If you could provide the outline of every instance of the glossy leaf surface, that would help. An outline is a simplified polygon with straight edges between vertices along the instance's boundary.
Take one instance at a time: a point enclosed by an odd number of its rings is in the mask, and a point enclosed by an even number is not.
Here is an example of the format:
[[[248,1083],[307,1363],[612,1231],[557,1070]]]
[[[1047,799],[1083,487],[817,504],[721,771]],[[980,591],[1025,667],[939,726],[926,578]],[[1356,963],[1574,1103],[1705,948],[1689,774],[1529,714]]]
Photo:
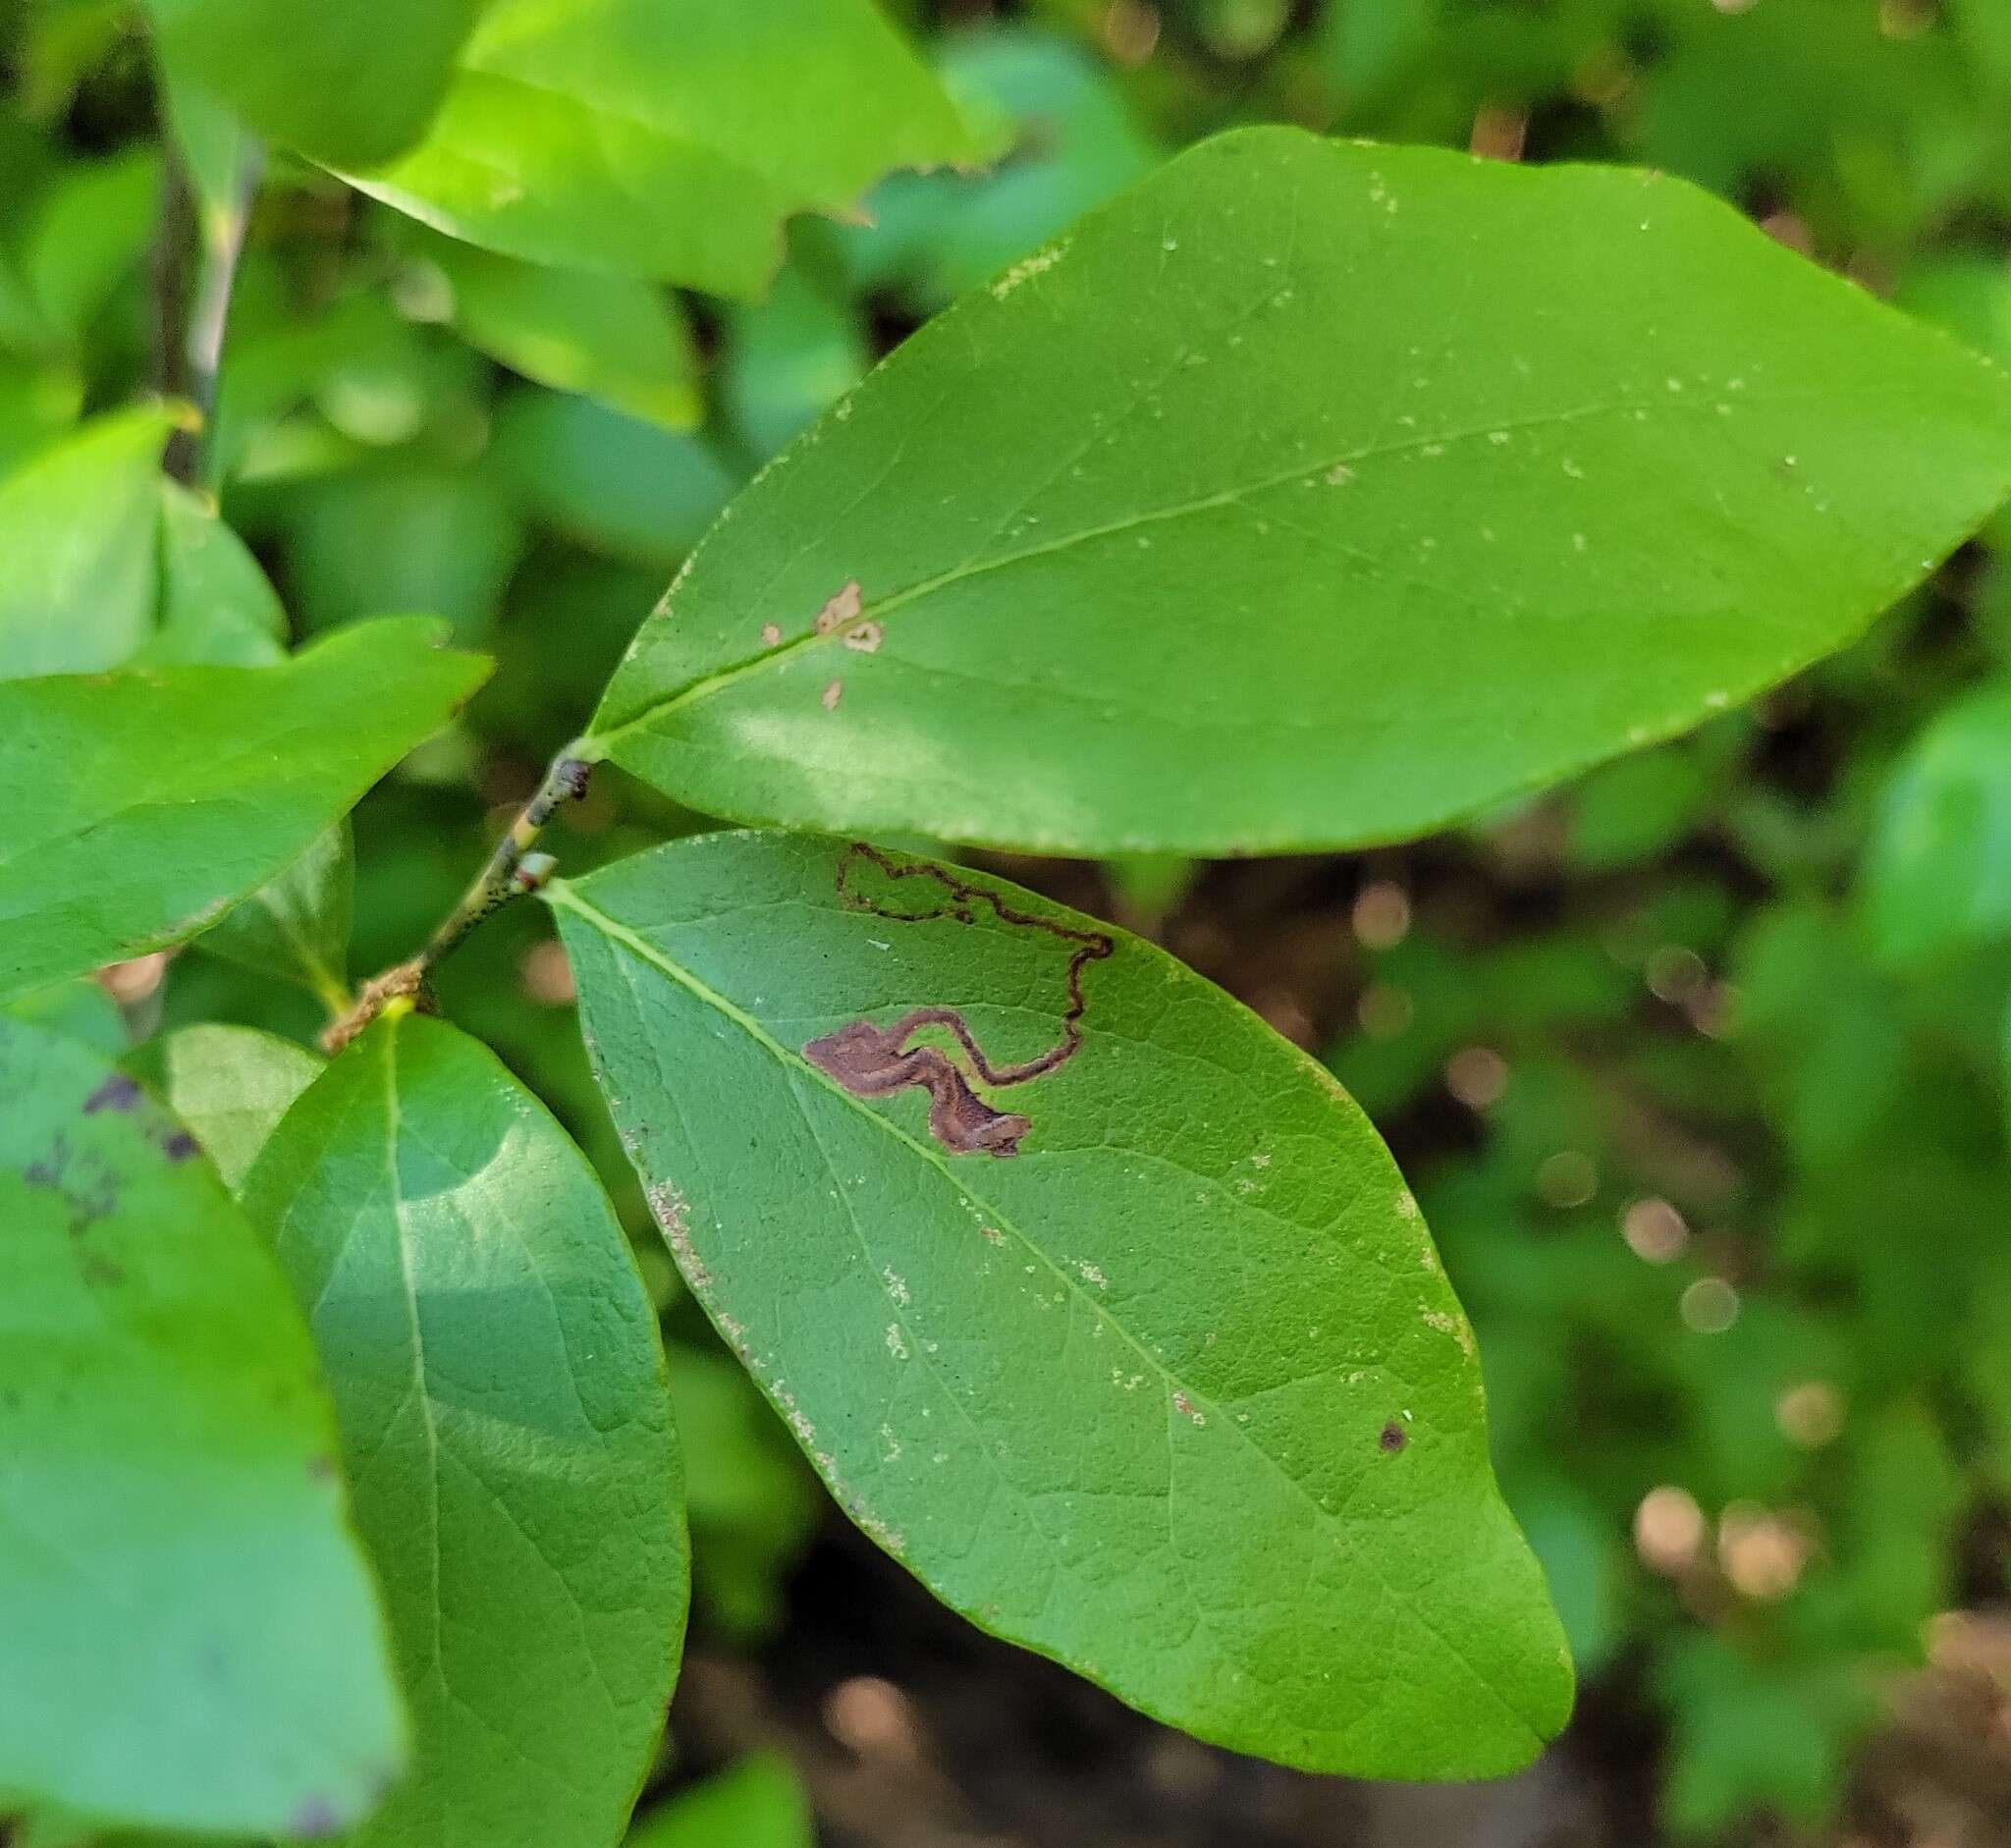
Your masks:
[[[0,683],[0,998],[182,940],[288,866],[402,754],[439,725],[483,676],[481,658],[438,649],[436,623],[400,619],[356,625],[272,668],[192,667],[130,670],[104,677],[63,676]]]
[[[849,212],[870,184],[892,169],[978,159],[984,152],[942,87],[868,0],[498,0],[469,40],[441,114],[420,145],[394,166],[346,176],[362,190],[462,240],[524,258],[670,280],[727,295],[758,294],[781,260],[781,222],[793,211]]]
[[[2011,487],[2011,384],[1979,359],[1804,261],[1685,184],[1619,169],[1521,167],[1260,128],[1203,143],[921,331],[735,501],[638,637],[592,726],[600,749],[693,808],[741,819],[932,836],[1038,850],[1266,851],[1405,839],[1694,723],[1843,643],[1983,519]]]
[[[156,545],[160,452],[173,422],[165,410],[145,409],[102,417],[32,459],[0,483],[0,557],[7,561],[0,582],[0,679],[86,672],[116,666],[139,649],[152,633],[156,603]]]
[[[299,1045],[256,1028],[202,1022],[176,1029],[136,1050],[128,1063],[196,1136],[227,1188],[237,1189],[286,1112],[321,1069],[323,1061]]]
[[[245,545],[217,515],[176,482],[160,481],[158,627],[139,657],[152,664],[186,663],[261,666],[283,658],[289,625],[277,594]]]
[[[770,834],[685,840],[551,889],[599,1078],[680,1271],[853,1519],[943,1598],[988,1629],[1056,1657],[1155,1715],[1214,1741],[1324,1770],[1437,1777],[1490,1774],[1526,1763],[1565,1717],[1572,1679],[1538,1569],[1493,1486],[1472,1338],[1409,1193],[1371,1126],[1326,1073],[1242,1007],[1157,950],[983,875],[856,846]]]
[[[304,852],[273,880],[232,908],[198,940],[204,951],[306,990],[335,1015],[348,1006],[348,961],[353,906],[354,867],[352,830],[347,816],[316,837]]]
[[[177,72],[205,85],[262,136],[317,160],[344,165],[382,161],[400,153],[419,137],[445,92],[456,54],[482,9],[482,0],[333,0],[305,7],[273,7],[268,0],[147,0],[168,60]]]
[[[684,318],[667,290],[640,279],[527,262],[443,239],[428,240],[425,252],[442,269],[453,291],[455,323],[471,345],[526,377],[555,389],[590,395],[621,410],[675,429],[690,428],[702,418],[697,358]]]
[[[603,1848],[619,1836],[659,1738],[678,1661],[687,1592],[680,1475],[655,1318],[627,1243],[588,1164],[552,1118],[485,1048],[436,1019],[383,1018],[328,1066],[269,1141],[243,1192],[248,1214],[269,1235],[308,1314],[342,1425],[360,1527],[380,1564],[415,1729],[415,1768],[353,1841],[374,1848]]]

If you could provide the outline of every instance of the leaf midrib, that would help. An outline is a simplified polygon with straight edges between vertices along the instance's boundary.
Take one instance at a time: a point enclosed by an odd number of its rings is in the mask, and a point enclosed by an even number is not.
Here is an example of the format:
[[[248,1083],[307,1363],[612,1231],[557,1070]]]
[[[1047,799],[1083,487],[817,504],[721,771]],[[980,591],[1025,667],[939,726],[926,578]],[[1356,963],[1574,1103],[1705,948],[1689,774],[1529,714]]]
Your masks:
[[[1324,1528],[1335,1532],[1349,1556],[1362,1562],[1418,1626],[1433,1636],[1504,1712],[1541,1745],[1545,1735],[1483,1671],[1355,1545],[1353,1533],[1212,1396],[1193,1386],[1150,1351],[1048,1253],[951,1172],[946,1161],[888,1116],[870,1108],[815,1065],[788,1048],[745,1010],[667,956],[653,945],[586,900],[571,882],[554,880],[543,890],[546,901],[569,909],[740,1028],[788,1070],[803,1073],[941,1174],[956,1192],[984,1211],[987,1222],[1007,1234],[1138,1356],[1148,1372],[1209,1413],[1302,1499]],[[1177,1416],[1169,1392],[1168,1417]],[[1365,1722],[1375,1711],[1372,1705],[1360,1716]]]
[[[1333,468],[1416,453],[1435,446],[1471,442],[1500,431],[1523,432],[1647,409],[1691,416],[1704,414],[1708,404],[1694,397],[1676,401],[1665,398],[1596,404],[1518,418],[1491,420],[1472,427],[1419,433],[1396,443],[1372,444],[1324,458],[1307,459],[1266,476],[1160,508],[1149,509],[988,558],[972,558],[862,607],[859,621],[885,622],[892,614],[959,583],[1136,529],[1224,508]],[[578,753],[604,757],[623,736],[646,728],[747,678],[817,647],[842,642],[843,630],[819,633],[813,629],[664,694],[607,731],[591,734],[572,748]],[[1757,408],[1820,401],[1842,394],[1821,388],[1776,395],[1745,393],[1741,402]],[[675,604],[668,602],[661,616],[652,614],[651,623],[675,617]]]
[[[428,1556],[432,1581],[427,1602],[431,1632],[429,1678],[436,1677],[444,1692],[447,1686],[442,1626],[441,1589],[443,1576],[440,1475],[442,1450],[438,1423],[428,1378],[416,1280],[411,1266],[401,1173],[400,1145],[403,1121],[397,1074],[398,1018],[394,1017],[382,1031],[386,1168],[394,1240],[397,1250],[412,1351],[412,1384],[417,1395],[428,1453],[426,1476],[430,1525]]]

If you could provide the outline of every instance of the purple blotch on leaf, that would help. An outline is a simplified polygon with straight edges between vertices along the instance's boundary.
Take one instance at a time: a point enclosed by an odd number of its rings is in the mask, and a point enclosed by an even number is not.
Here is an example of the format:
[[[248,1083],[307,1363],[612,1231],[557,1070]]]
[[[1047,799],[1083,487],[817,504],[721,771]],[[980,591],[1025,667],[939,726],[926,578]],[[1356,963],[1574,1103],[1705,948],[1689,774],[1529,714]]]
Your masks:
[[[323,1839],[340,1832],[340,1820],[334,1807],[326,1798],[315,1796],[305,1800],[299,1805],[291,1821],[289,1832],[293,1837],[302,1839]]]
[[[1108,933],[1077,929],[1012,908],[995,894],[924,862],[898,862],[864,842],[854,842],[842,857],[837,872],[838,895],[845,906],[898,923],[924,923],[946,918],[969,926],[983,906],[1003,925],[1051,937],[1071,951],[1063,977],[1067,999],[1060,1040],[1037,1057],[1017,1064],[995,1066],[974,1039],[959,1009],[942,1006],[917,1006],[884,1029],[857,1019],[803,1046],[803,1057],[856,1097],[885,1097],[914,1085],[929,1093],[928,1128],[935,1141],[950,1153],[1011,1157],[1032,1125],[1027,1115],[996,1110],[977,1094],[976,1085],[1003,1088],[1031,1082],[1066,1062],[1081,1047],[1085,967],[1112,954],[1115,946]],[[905,1044],[919,1031],[933,1026],[951,1036],[969,1068],[936,1046]],[[876,869],[886,890],[878,899],[861,890],[859,868]],[[908,909],[894,901],[894,894],[911,885],[917,908]]]
[[[82,1107],[82,1114],[89,1115],[107,1109],[128,1113],[135,1108],[140,1097],[139,1087],[130,1076],[114,1072],[87,1097]]]
[[[1012,1157],[1031,1125],[1027,1116],[996,1111],[976,1095],[969,1082],[944,1052],[927,1045],[902,1050],[901,1043],[919,1022],[912,1013],[883,1031],[860,1019],[804,1046],[803,1056],[856,1097],[883,1097],[912,1085],[925,1088],[931,1097],[928,1125],[934,1140],[951,1153],[988,1153],[996,1157]],[[925,1009],[916,1012],[934,1015],[944,1010]]]

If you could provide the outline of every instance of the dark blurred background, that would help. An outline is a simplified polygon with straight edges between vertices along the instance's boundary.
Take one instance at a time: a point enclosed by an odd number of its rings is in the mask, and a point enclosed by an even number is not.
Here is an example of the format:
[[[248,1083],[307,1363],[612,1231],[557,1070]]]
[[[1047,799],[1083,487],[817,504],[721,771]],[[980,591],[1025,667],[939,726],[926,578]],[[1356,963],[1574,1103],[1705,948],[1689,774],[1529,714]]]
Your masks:
[[[534,906],[490,923],[445,971],[444,1004],[551,1100],[617,1191],[662,1303],[689,1463],[698,1560],[693,1644],[639,1840],[781,1848],[809,1838],[869,1848],[1490,1848],[1675,1842],[1976,1848],[2011,1843],[2011,1189],[2006,1104],[2011,945],[2011,521],[2003,521],[1844,656],[1698,734],[1409,850],[1240,864],[989,862],[1022,881],[1157,938],[1333,1065],[1398,1152],[1480,1332],[1503,1485],[1547,1565],[1585,1684],[1577,1722],[1540,1766],[1509,1786],[1394,1791],[1299,1776],[1198,1746],[963,1625],[843,1524],[674,1279],[585,1072],[565,964]],[[870,225],[800,221],[772,294],[756,305],[667,296],[676,341],[579,392],[542,386],[453,248],[307,168],[277,163],[258,198],[232,321],[220,400],[225,511],[272,572],[300,634],[378,612],[437,611],[500,665],[465,719],[415,756],[359,812],[357,975],[404,955],[445,910],[704,526],[736,486],[910,329],[1190,139],[1253,119],[1464,147],[1501,160],[1621,160],[1676,171],[1735,201],[1772,236],[2011,361],[2011,0],[975,0],[893,7],[971,107],[1012,126],[1011,152],[985,176],[897,176],[865,201]],[[96,0],[0,8],[0,471],[155,377],[149,263],[164,183],[147,52],[125,7]],[[317,1008],[199,951],[127,969],[123,1000],[141,1022],[228,1018],[312,1039]],[[571,869],[705,824],[608,772],[551,842]]]

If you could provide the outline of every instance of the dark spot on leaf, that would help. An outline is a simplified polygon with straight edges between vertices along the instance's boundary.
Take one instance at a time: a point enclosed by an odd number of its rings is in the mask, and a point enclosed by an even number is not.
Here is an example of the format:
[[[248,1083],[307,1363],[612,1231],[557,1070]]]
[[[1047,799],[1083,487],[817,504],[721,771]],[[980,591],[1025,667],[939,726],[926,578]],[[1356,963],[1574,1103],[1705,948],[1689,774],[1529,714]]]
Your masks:
[[[325,1838],[338,1832],[340,1824],[336,1810],[324,1797],[310,1797],[299,1806],[290,1823],[289,1833],[298,1838],[314,1839]]]
[[[119,1176],[87,1152],[82,1158],[76,1156],[64,1134],[53,1136],[48,1154],[27,1165],[22,1175],[27,1186],[56,1193],[70,1213],[68,1229],[73,1236],[80,1236],[94,1223],[109,1216],[118,1206],[120,1191]]]
[[[175,1130],[162,1139],[161,1147],[171,1163],[181,1163],[191,1159],[199,1153],[199,1146],[194,1137],[185,1130]]]
[[[1393,1454],[1401,1451],[1406,1447],[1408,1440],[1407,1435],[1401,1426],[1393,1420],[1384,1425],[1379,1438],[1380,1448],[1386,1453]]]
[[[116,1073],[109,1076],[84,1102],[82,1112],[86,1116],[107,1109],[128,1113],[135,1108],[140,1097],[139,1087],[132,1078],[123,1074]]]
[[[1068,999],[1059,1042],[1024,1063],[995,1067],[977,1044],[959,1010],[941,1006],[916,1007],[883,1030],[861,1018],[803,1046],[804,1057],[857,1097],[881,1097],[917,1085],[930,1093],[929,1130],[950,1153],[985,1153],[1002,1158],[1013,1155],[1032,1124],[1027,1116],[998,1111],[977,1095],[976,1084],[1003,1089],[1038,1078],[1063,1064],[1082,1045],[1080,1021],[1086,1007],[1082,975],[1088,963],[1111,956],[1114,941],[1105,932],[1075,929],[1013,909],[991,893],[927,863],[900,864],[864,842],[854,842],[840,860],[836,879],[843,904],[895,922],[925,922],[947,917],[970,925],[983,905],[1004,925],[1044,933],[1072,948],[1064,978]],[[929,1045],[909,1047],[904,1043],[927,1026],[949,1032],[968,1062],[968,1072],[944,1051]],[[889,891],[877,898],[861,892],[854,868],[867,863],[884,875]],[[896,900],[913,881],[917,908],[906,908]]]

